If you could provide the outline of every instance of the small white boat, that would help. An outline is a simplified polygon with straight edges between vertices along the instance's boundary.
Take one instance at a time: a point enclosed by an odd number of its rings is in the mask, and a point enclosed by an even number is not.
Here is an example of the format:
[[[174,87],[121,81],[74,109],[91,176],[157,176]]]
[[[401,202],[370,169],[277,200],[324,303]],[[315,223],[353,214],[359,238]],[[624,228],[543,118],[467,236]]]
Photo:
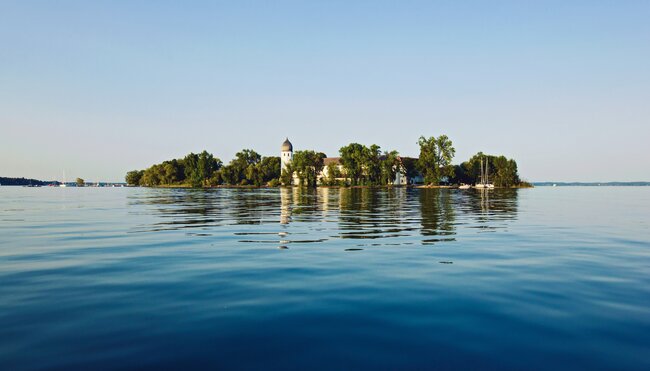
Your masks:
[[[466,184],[462,184],[457,188],[462,189],[470,189],[471,187],[470,185]]]

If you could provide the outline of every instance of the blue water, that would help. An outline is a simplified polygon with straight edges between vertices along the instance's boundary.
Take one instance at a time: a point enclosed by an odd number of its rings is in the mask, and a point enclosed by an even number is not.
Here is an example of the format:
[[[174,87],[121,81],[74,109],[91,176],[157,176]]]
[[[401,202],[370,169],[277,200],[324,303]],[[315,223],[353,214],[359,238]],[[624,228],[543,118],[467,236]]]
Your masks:
[[[83,369],[339,369],[650,369],[650,187],[575,187],[482,191],[419,189],[323,189],[308,191],[281,189],[243,190],[187,190],[116,188],[0,188],[0,370]]]

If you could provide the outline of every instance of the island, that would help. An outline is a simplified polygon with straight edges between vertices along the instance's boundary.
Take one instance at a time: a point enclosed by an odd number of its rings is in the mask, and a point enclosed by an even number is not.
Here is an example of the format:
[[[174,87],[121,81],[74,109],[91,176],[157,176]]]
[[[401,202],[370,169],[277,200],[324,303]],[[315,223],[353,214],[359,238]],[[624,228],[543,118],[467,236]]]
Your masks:
[[[452,141],[445,135],[427,137],[421,136],[418,140],[420,151],[418,158],[401,156],[397,150],[383,151],[376,143],[368,146],[354,142],[340,148],[338,157],[328,157],[325,153],[313,150],[295,150],[287,137],[280,147],[280,156],[263,156],[251,149],[243,149],[227,164],[205,150],[198,154],[191,153],[183,158],[168,160],[143,170],[132,170],[127,173],[125,179],[129,186],[164,187],[262,187],[295,186],[311,187],[324,186],[356,187],[361,186],[408,186],[431,187],[495,187],[499,188],[532,187],[530,183],[520,179],[516,161],[501,155],[491,155],[479,152],[466,161],[456,165],[452,163],[455,153]]]

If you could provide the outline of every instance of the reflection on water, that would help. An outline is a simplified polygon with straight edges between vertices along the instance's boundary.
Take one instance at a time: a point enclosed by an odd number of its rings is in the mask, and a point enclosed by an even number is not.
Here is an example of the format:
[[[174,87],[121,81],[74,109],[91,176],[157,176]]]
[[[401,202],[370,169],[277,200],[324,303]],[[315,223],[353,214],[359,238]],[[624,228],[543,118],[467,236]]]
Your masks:
[[[359,241],[358,246],[388,246],[420,244],[425,245],[455,241],[458,227],[476,228],[477,232],[494,231],[505,228],[508,221],[517,217],[517,189],[474,190],[386,188],[320,188],[314,189],[280,188],[274,189],[157,190],[146,197],[139,195],[130,199],[131,205],[147,205],[146,212],[158,216],[152,224],[134,226],[132,232],[146,232],[183,229],[202,229],[204,233],[192,232],[187,233],[196,236],[207,235],[222,226],[245,225],[259,225],[261,230],[234,231],[235,235],[252,237],[237,240],[242,243],[278,243],[282,248],[291,243],[323,242],[334,239],[368,240],[368,242]],[[275,225],[276,229],[268,230]]]
[[[189,190],[134,188],[0,188],[0,370],[229,369],[493,369],[497,370],[560,369],[650,369],[650,276],[649,229],[650,187],[551,187],[522,190],[354,189],[235,189]]]

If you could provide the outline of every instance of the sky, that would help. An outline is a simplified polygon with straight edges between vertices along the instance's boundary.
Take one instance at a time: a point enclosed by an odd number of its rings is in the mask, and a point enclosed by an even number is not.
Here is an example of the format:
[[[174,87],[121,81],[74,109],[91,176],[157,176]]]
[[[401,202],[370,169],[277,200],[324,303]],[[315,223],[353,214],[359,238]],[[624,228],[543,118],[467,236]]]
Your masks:
[[[384,150],[397,150],[404,156],[418,156],[417,138],[447,134],[456,148],[455,164],[464,161],[479,151],[515,158],[522,178],[531,181],[650,181],[650,1],[258,1],[54,1],[0,0],[0,176],[25,177],[47,180],[81,177],[88,181],[123,181],[126,172],[205,149],[227,163],[242,148],[251,148],[265,156],[277,155],[286,136],[297,150],[314,149],[336,157],[339,148],[352,142],[380,145]]]

